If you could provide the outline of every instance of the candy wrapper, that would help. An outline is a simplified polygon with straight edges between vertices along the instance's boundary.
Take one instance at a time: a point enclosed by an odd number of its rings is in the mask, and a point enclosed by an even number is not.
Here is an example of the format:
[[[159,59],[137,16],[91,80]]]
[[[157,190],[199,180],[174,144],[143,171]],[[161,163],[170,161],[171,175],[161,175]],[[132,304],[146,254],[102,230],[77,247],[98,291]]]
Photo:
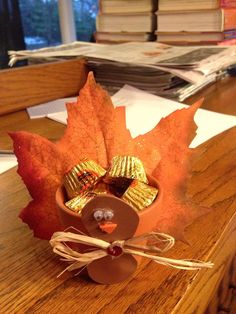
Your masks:
[[[63,183],[67,192],[68,198],[72,198],[78,195],[92,187],[98,182],[101,177],[105,175],[106,171],[92,160],[85,160],[75,166],[69,171],[65,174],[64,178]]]
[[[130,204],[134,210],[140,211],[152,204],[158,193],[158,189],[151,186],[143,182],[148,182],[144,168],[141,161],[137,157],[129,156],[115,156],[112,161],[111,167],[107,172],[108,178],[103,179],[107,171],[93,161],[89,161],[83,162],[72,168],[64,177],[63,184],[65,188],[68,200],[66,201],[65,205],[70,209],[80,214],[83,208],[92,198],[102,194],[110,193],[121,197],[121,199]],[[96,183],[100,180],[99,184]]]
[[[67,104],[68,116],[67,128],[62,138],[55,144],[37,135],[24,132],[18,132],[10,134],[14,142],[14,149],[19,165],[18,170],[32,197],[32,201],[20,212],[20,217],[34,231],[34,235],[40,238],[49,240],[54,252],[59,255],[69,264],[66,270],[77,271],[86,268],[89,276],[96,282],[110,284],[121,282],[133,274],[141,257],[146,258],[165,265],[183,269],[196,269],[212,267],[213,263],[193,260],[178,260],[161,256],[161,252],[169,250],[174,244],[175,239],[184,239],[184,228],[209,209],[194,205],[185,195],[185,184],[191,173],[191,161],[195,150],[189,149],[189,145],[195,135],[196,128],[193,117],[201,102],[196,103],[187,109],[178,110],[159,122],[155,128],[146,134],[132,138],[125,125],[125,109],[121,107],[115,109],[108,94],[95,81],[91,72],[87,81],[76,103]]]

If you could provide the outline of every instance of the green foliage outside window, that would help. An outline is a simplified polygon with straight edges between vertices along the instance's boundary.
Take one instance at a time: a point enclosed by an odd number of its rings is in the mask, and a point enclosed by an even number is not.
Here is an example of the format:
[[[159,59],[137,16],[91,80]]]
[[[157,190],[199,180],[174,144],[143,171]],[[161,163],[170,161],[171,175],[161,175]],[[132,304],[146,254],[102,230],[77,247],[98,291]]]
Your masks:
[[[26,44],[28,49],[34,49],[49,46],[57,45],[61,43],[61,39],[59,22],[58,7],[58,0],[19,0],[25,39]],[[74,16],[76,27],[77,40],[91,41],[95,28],[95,19],[98,9],[98,5],[96,0],[74,0],[73,2]]]
[[[93,35],[95,31],[95,20],[98,10],[98,1],[94,0],[74,0],[73,2],[73,6],[75,14],[74,15],[76,27],[77,39],[83,41],[89,41],[93,40]]]

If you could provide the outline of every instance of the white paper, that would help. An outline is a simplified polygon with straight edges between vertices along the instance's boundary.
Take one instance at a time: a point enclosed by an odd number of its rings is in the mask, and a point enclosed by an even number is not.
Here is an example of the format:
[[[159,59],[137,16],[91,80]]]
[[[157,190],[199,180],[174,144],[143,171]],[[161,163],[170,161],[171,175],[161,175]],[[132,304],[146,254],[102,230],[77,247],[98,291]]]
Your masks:
[[[11,168],[15,167],[17,164],[17,160],[15,155],[9,154],[10,155],[6,154],[0,154],[0,174],[10,169]]]
[[[76,101],[77,97],[70,97],[68,98],[63,98],[55,100],[45,103],[27,108],[27,111],[31,119],[40,118],[46,117],[47,114],[55,113],[66,110],[66,106],[65,104],[67,103]]]
[[[47,117],[53,120],[61,123],[66,125],[67,123],[67,111],[64,111],[60,112],[52,114],[48,114]]]
[[[149,131],[156,126],[162,117],[165,117],[175,110],[189,107],[181,103],[150,94],[130,86],[125,85],[122,89],[112,96],[112,100],[115,106],[126,106],[126,126],[130,131],[133,138]],[[198,127],[197,135],[189,146],[193,148],[199,145],[214,136],[236,125],[236,116],[228,115],[201,109],[199,109],[195,116],[195,121]],[[49,114],[48,117],[66,125],[67,115],[66,111],[53,114]]]

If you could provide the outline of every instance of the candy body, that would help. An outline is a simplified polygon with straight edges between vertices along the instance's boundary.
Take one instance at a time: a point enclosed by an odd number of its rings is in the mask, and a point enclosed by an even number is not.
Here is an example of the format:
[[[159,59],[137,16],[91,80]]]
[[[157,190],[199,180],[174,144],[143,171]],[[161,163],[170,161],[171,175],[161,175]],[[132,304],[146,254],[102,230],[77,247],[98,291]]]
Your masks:
[[[134,180],[128,188],[121,198],[123,200],[133,207],[136,211],[140,211],[149,206],[153,203],[158,193],[158,189],[137,180]]]
[[[137,157],[131,156],[114,156],[112,160],[111,166],[108,172],[108,177],[112,180],[114,181],[115,179],[123,177],[123,178],[132,179],[136,179],[142,182],[148,183],[148,182],[144,167],[141,161]]]
[[[131,156],[116,156],[112,158],[110,167],[106,170],[101,167],[95,162],[91,160],[85,160],[71,169],[64,177],[64,185],[67,195],[66,207],[80,215],[82,210],[86,204],[99,194],[108,194],[113,195],[121,199],[131,206],[136,211],[142,212],[141,211],[151,205],[157,196],[158,192],[157,188],[149,185],[145,170],[141,161],[137,157]]]
[[[63,182],[64,185],[69,199],[73,198],[78,195],[91,188],[106,174],[106,170],[99,165],[95,162],[91,160],[86,160],[73,167],[69,172],[65,174]]]

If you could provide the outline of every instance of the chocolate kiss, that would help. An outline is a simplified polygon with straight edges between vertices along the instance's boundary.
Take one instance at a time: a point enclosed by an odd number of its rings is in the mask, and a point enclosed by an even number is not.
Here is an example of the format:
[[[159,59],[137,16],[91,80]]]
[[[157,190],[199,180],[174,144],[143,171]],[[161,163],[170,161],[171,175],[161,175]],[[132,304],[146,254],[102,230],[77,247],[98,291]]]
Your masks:
[[[137,262],[135,258],[131,255],[128,254],[124,254],[116,258],[109,255],[93,262],[87,266],[87,270],[90,278],[99,283],[104,284],[115,284],[121,282],[125,280],[133,274],[137,267]]]

